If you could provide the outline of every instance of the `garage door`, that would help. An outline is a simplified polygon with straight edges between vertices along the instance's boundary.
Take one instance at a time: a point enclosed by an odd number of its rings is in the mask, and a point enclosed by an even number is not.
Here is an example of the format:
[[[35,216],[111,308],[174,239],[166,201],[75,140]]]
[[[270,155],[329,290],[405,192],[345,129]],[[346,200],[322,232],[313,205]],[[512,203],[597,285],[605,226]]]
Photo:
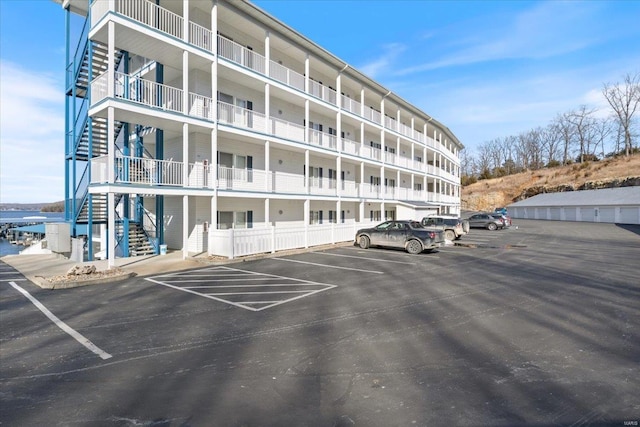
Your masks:
[[[599,210],[600,222],[609,223],[614,223],[615,221],[615,208],[600,208]]]
[[[640,208],[630,207],[622,207],[620,211],[620,222],[624,224],[640,224]]]
[[[595,222],[595,209],[593,208],[581,208],[581,219],[582,221],[591,222]]]
[[[577,216],[576,215],[577,208],[565,208],[565,220],[570,221],[576,221]]]
[[[553,220],[560,220],[561,218],[561,214],[560,216],[561,209],[559,208],[550,208],[550,219]]]

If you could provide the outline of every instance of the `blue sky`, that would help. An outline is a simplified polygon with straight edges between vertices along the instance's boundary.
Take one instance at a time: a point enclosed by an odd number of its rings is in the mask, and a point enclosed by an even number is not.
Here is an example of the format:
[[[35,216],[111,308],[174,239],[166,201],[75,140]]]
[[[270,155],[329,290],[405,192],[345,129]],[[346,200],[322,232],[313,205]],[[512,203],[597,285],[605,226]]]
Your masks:
[[[607,115],[607,107],[600,94],[603,83],[621,81],[624,74],[639,72],[640,65],[640,1],[466,1],[262,0],[254,2],[267,12],[448,126],[470,151],[485,141],[526,131],[549,123],[555,115],[584,105],[601,108],[600,115]],[[60,6],[49,0],[1,0],[0,8],[0,202],[52,202],[64,199],[64,14]]]

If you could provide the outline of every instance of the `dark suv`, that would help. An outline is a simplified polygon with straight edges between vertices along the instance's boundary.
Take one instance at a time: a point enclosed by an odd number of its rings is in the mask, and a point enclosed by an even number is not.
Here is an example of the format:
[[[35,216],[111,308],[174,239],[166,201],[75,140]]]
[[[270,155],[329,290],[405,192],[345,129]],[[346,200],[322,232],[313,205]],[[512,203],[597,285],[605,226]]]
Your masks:
[[[451,241],[459,239],[469,232],[469,223],[461,218],[453,216],[436,215],[432,216],[424,217],[421,222],[424,227],[435,227],[443,230],[445,239]]]

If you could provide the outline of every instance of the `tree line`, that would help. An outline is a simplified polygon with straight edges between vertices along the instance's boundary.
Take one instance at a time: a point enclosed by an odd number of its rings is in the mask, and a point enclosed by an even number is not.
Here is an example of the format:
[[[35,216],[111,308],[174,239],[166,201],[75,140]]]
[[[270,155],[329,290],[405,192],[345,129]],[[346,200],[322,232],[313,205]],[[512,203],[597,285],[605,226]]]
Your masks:
[[[640,72],[626,74],[621,82],[603,84],[602,93],[608,104],[609,115],[605,118],[598,114],[598,109],[584,105],[569,111],[557,114],[546,126],[542,126],[514,135],[492,139],[484,142],[477,147],[475,155],[464,149],[460,154],[461,168],[461,182],[463,186],[480,180],[504,176],[524,171],[565,165],[576,162],[596,161],[606,157],[618,155],[629,155],[634,152],[640,151],[638,130],[636,124],[636,112],[640,104]]]

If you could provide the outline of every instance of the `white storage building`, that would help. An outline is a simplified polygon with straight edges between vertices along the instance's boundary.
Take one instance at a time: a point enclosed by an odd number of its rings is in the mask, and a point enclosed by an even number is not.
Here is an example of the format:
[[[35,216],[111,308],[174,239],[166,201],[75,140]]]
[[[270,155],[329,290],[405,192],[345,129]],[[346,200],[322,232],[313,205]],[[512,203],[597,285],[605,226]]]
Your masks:
[[[592,222],[634,224],[640,224],[640,186],[627,187],[539,194],[535,196],[512,204],[508,206],[509,214],[512,218],[521,219],[533,219]]]

